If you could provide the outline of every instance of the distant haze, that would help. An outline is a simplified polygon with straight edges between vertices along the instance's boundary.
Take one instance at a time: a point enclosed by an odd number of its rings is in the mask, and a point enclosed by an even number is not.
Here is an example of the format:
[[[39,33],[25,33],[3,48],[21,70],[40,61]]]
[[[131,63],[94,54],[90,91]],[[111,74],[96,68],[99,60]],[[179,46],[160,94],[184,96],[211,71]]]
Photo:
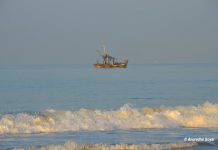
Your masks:
[[[0,0],[0,64],[93,64],[99,57],[95,49],[100,49],[102,40],[107,45],[112,55],[119,58],[128,58],[132,64],[161,63],[218,63],[218,0],[61,0]]]

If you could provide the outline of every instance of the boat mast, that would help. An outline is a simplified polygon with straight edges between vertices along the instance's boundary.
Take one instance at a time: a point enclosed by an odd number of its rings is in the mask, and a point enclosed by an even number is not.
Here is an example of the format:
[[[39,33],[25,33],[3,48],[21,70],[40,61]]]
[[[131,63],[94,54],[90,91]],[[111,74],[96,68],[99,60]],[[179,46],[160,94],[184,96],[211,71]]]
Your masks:
[[[104,64],[110,64],[109,60],[108,56],[109,58],[108,51],[105,45],[103,43],[102,47],[103,46],[104,53],[103,54],[103,58]]]

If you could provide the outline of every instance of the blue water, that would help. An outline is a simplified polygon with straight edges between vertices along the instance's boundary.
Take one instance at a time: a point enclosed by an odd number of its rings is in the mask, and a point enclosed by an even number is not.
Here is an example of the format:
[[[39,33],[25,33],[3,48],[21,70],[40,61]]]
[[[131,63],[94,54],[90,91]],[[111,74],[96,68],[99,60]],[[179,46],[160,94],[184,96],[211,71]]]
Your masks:
[[[218,64],[166,64],[164,65],[156,64],[154,65],[130,65],[125,69],[96,69],[89,65],[0,65],[0,150],[1,149],[12,148],[19,147],[17,148],[38,147],[53,144],[64,144],[67,140],[72,140],[78,143],[85,144],[94,144],[98,143],[111,144],[117,144],[122,143],[135,144],[146,143],[144,144],[184,142],[184,137],[212,137],[218,139],[218,127],[216,123],[207,126],[203,128],[192,128],[192,126],[180,127],[169,127],[168,124],[162,128],[148,129],[139,127],[132,129],[114,126],[110,127],[102,125],[103,131],[94,128],[90,130],[84,131],[84,128],[75,130],[71,129],[64,131],[57,129],[55,125],[54,133],[49,130],[49,132],[38,133],[39,130],[31,129],[31,132],[24,127],[15,132],[10,129],[16,129],[16,127],[11,127],[8,132],[5,128],[1,130],[1,125],[5,126],[3,119],[10,115],[10,119],[14,121],[15,126],[22,120],[27,120],[26,117],[18,114],[26,114],[27,118],[36,116],[40,114],[54,113],[52,111],[71,112],[71,115],[75,115],[75,112],[80,112],[82,108],[88,111],[92,111],[96,110],[110,113],[121,109],[127,105],[130,111],[146,107],[151,108],[160,108],[164,107],[175,109],[179,106],[186,107],[194,107],[203,106],[206,102],[215,107],[218,103]],[[217,149],[218,147],[205,144],[200,144],[194,149]],[[67,127],[71,126],[74,123],[68,123]]]

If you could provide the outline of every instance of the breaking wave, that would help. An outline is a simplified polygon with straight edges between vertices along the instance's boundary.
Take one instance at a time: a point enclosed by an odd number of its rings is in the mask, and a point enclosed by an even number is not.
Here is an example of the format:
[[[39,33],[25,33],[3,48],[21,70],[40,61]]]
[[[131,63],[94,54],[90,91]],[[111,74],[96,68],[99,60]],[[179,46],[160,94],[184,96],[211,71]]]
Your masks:
[[[21,113],[14,115],[10,114],[0,115],[0,134],[9,134],[38,133],[47,132],[45,133],[54,132],[79,131],[101,131],[119,129],[135,129],[158,128],[218,128],[218,104],[216,104],[207,102],[203,104],[198,106],[189,106],[167,107],[162,106],[157,108],[148,107],[140,108],[141,109],[134,108],[127,104],[123,106],[117,110],[105,111],[99,110],[79,109],[81,110],[73,112],[71,111],[60,111],[51,109],[32,115],[25,113]]]
[[[188,143],[190,142],[182,143],[178,143],[160,144],[137,144],[139,145],[131,144],[133,145],[127,144],[122,144],[110,145],[98,144],[88,145],[78,144],[72,141],[68,141],[63,145],[51,145],[37,148],[35,147],[23,149],[24,148],[13,149],[16,150],[168,150],[166,149],[175,150],[189,148],[191,148],[197,146],[197,143]]]

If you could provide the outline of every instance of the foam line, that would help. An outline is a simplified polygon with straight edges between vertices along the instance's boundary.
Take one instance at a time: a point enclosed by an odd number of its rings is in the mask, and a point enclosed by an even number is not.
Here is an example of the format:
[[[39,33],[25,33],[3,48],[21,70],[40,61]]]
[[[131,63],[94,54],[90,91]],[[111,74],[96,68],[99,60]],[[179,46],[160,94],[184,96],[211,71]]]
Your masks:
[[[174,150],[174,149],[176,150],[180,149],[191,148],[197,146],[197,143],[185,142],[187,143],[177,143],[159,144],[137,144],[139,145],[131,144],[133,145],[125,144],[108,145],[100,144],[88,145],[78,144],[72,141],[67,141],[65,144],[61,145],[51,145],[37,148],[35,147],[27,148],[25,149],[21,148],[17,148],[13,150],[169,150],[167,149]]]

